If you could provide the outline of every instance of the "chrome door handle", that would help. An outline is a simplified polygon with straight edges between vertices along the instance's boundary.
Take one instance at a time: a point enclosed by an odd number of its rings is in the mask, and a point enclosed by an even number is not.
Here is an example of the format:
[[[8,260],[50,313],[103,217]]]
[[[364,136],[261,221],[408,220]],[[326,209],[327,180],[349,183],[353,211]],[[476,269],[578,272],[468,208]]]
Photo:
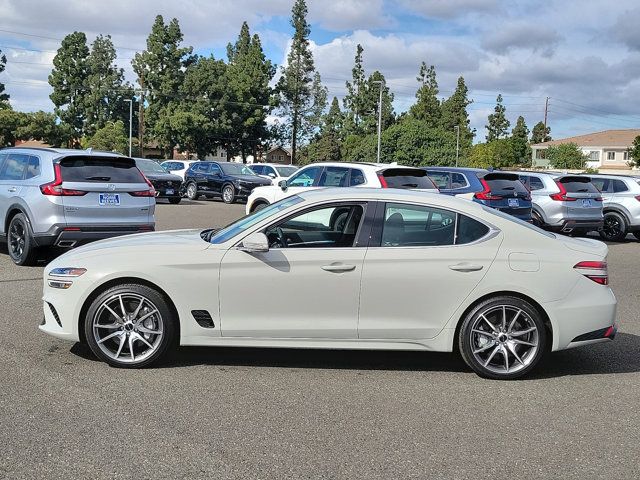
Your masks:
[[[9,192],[13,193],[17,191],[17,187],[11,187],[8,189],[8,193]]]
[[[478,265],[466,263],[460,263],[458,264],[451,265],[448,267],[452,270],[460,272],[470,272],[479,271],[483,269],[483,265]]]
[[[356,268],[355,265],[333,264],[329,265],[327,265],[320,267],[324,270],[330,272],[345,272],[352,271]]]

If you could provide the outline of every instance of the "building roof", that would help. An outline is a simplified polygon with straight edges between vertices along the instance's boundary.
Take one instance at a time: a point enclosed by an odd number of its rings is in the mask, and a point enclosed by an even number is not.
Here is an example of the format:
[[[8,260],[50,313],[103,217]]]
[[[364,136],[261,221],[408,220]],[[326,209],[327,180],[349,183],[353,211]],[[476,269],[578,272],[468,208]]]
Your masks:
[[[532,145],[534,147],[546,147],[569,143],[574,143],[581,147],[589,146],[598,147],[615,147],[626,148],[631,146],[635,138],[640,135],[640,129],[623,129],[619,130],[608,130],[582,135],[540,143]]]

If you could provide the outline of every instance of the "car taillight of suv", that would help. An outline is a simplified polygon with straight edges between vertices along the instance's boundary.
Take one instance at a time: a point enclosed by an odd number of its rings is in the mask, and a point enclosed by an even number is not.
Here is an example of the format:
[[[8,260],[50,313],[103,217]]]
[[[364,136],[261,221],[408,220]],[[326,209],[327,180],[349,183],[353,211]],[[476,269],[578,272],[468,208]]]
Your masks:
[[[57,196],[83,196],[87,194],[87,191],[67,189],[62,188],[62,182],[63,182],[60,164],[54,164],[54,174],[55,176],[53,181],[39,186],[41,191],[44,195]]]

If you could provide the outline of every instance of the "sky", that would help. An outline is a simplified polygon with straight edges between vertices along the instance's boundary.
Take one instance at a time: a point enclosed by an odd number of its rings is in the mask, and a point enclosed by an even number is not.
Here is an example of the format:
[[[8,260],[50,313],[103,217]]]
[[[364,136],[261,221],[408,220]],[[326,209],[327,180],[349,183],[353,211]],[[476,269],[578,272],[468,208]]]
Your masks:
[[[484,141],[487,116],[493,110],[497,93],[502,93],[512,128],[518,115],[523,115],[530,129],[544,118],[545,98],[549,97],[548,122],[554,139],[608,129],[640,128],[640,28],[636,25],[640,15],[639,0],[353,0],[307,0],[314,62],[331,96],[344,97],[346,80],[350,80],[357,43],[364,47],[364,66],[367,74],[379,69],[395,96],[394,107],[398,114],[415,102],[416,78],[422,60],[435,66],[442,99],[453,93],[458,76],[464,76],[474,103],[468,107],[472,126],[477,130],[476,141]],[[243,21],[247,21],[252,33],[259,33],[267,56],[277,65],[284,64],[292,32],[289,20],[293,0],[92,0],[0,0],[0,48],[7,57],[7,68],[0,76],[15,110],[53,110],[47,79],[61,38],[76,30],[85,32],[91,41],[99,34],[111,35],[118,52],[118,62],[131,82],[136,81],[129,63],[136,51],[143,50],[156,14],[178,19],[185,38],[184,44],[193,46],[196,53],[225,59],[227,43],[236,39]]]

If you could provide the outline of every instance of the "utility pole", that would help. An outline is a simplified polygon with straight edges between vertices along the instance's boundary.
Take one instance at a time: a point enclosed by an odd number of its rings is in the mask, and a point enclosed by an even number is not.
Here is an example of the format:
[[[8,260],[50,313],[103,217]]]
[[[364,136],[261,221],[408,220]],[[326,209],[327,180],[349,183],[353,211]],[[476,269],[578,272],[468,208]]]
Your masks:
[[[377,137],[377,163],[380,163],[381,151],[381,134],[382,112],[382,104],[383,82],[381,81],[374,81],[371,83],[380,85],[379,99],[378,110],[378,114]]]
[[[548,109],[549,101],[550,97],[547,96],[545,102],[544,121],[543,144],[546,140],[547,134],[547,129]]]
[[[456,162],[455,166],[458,167],[459,155],[459,143],[460,133],[460,129],[459,125],[455,125],[454,128],[456,132]]]
[[[132,155],[132,107],[133,99],[125,99],[124,101],[129,103],[129,157],[133,156]]]

